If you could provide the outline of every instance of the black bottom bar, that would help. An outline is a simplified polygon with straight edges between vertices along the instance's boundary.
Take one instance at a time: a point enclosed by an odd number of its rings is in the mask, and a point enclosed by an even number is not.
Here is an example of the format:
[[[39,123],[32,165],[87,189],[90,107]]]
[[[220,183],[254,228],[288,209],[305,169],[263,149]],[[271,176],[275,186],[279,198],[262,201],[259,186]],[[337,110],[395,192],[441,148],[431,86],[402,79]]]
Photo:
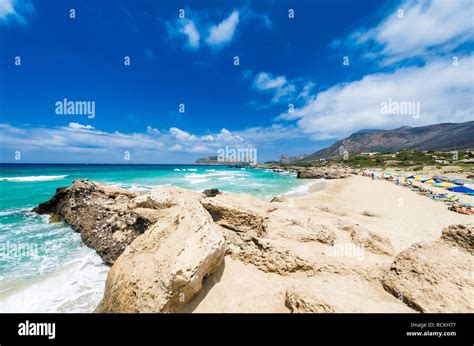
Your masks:
[[[0,314],[0,345],[27,344],[126,344],[135,345],[148,343],[159,344],[289,344],[330,344],[352,344],[435,345],[439,344],[456,345],[472,345],[474,340],[472,328],[474,319],[472,314],[108,314]],[[35,323],[54,323],[54,339],[52,325],[40,324]],[[44,335],[30,335],[40,333]]]

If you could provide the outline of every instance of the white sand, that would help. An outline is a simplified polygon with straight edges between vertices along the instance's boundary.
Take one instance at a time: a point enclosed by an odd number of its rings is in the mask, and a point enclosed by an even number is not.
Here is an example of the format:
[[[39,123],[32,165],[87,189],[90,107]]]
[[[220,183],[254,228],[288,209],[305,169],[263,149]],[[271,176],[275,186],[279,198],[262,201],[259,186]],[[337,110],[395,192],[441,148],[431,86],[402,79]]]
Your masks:
[[[320,264],[324,270],[319,274],[312,277],[300,272],[282,276],[272,273],[266,273],[251,265],[244,264],[227,256],[225,260],[225,267],[205,280],[203,289],[189,306],[187,311],[202,312],[289,312],[284,303],[285,291],[292,285],[306,285],[317,291],[319,296],[338,311],[349,312],[414,312],[410,308],[388,293],[384,291],[378,280],[380,273],[389,266],[396,254],[419,241],[433,241],[439,237],[443,228],[452,224],[464,224],[473,222],[474,216],[462,215],[449,211],[444,203],[436,201],[388,181],[374,180],[359,175],[340,180],[328,181],[323,190],[315,191],[305,196],[287,196],[288,200],[279,204],[277,212],[298,219],[303,215],[318,223],[335,225],[337,238],[336,245],[350,241],[348,232],[341,230],[341,223],[358,224],[391,240],[395,252],[393,256],[379,255],[367,252],[362,260],[355,258],[329,258],[323,254],[327,246],[317,242],[300,242],[291,237],[283,238],[270,233],[276,243],[289,249],[300,256]]]

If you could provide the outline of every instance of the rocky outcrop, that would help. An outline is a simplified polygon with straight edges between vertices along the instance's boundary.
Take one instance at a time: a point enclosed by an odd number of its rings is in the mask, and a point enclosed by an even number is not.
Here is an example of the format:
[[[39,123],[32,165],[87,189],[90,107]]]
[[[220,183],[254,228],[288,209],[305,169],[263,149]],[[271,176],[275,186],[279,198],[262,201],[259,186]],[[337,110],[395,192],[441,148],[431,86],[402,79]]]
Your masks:
[[[307,260],[302,258],[289,250],[273,245],[270,239],[254,237],[248,235],[244,233],[238,233],[231,230],[226,230],[225,235],[227,242],[227,253],[234,258],[239,260],[244,263],[250,264],[265,272],[272,273],[276,273],[282,275],[298,272],[305,272],[311,275],[314,271],[314,265]]]
[[[393,255],[394,250],[390,240],[369,230],[362,228],[359,226],[354,228],[350,235],[353,242],[358,245],[371,252],[376,254],[387,255]]]
[[[464,250],[468,251],[470,254],[474,254],[474,228],[472,224],[468,225],[459,225],[453,225],[446,227],[443,231],[440,239],[454,247],[454,252],[456,252],[455,248],[459,247]]]
[[[318,312],[336,312],[334,308],[323,301],[309,290],[305,290],[300,287],[296,286],[292,286],[287,289],[285,296],[285,306],[289,308],[291,312],[297,313]]]
[[[175,312],[187,304],[201,288],[203,279],[218,269],[223,260],[225,249],[225,241],[220,227],[212,222],[210,215],[206,212],[199,202],[192,200],[181,200],[167,210],[167,216],[163,218],[142,235],[137,238],[116,261],[110,271],[107,279],[104,297],[97,310],[99,312]]]
[[[227,194],[221,194],[215,197],[202,199],[201,202],[204,207],[210,214],[216,223],[226,228],[239,232],[247,233],[252,236],[263,236],[266,232],[265,223],[268,217],[266,204],[262,201],[250,196]]]
[[[304,179],[340,179],[348,177],[351,175],[356,175],[359,173],[357,171],[349,168],[349,167],[341,165],[332,165],[316,167],[308,166],[301,166],[291,165],[282,167],[282,166],[275,165],[260,164],[258,167],[271,170],[278,173],[286,171],[287,172],[293,172],[297,174],[297,178]]]
[[[389,270],[384,276],[382,281],[385,289],[389,292],[403,300],[406,304],[421,312],[474,312],[474,281],[472,275],[472,271],[474,267],[473,257],[474,225],[453,225],[444,229],[439,240],[429,243],[416,243],[398,255],[391,265]]]
[[[305,168],[297,168],[297,178],[304,179],[340,179],[345,178],[351,175],[351,171],[343,168],[330,168],[324,167],[322,168],[309,167]]]
[[[213,188],[211,189],[205,189],[202,193],[207,197],[214,197],[221,193],[218,188]]]
[[[138,193],[85,180],[75,180],[72,186],[58,189],[53,198],[33,209],[40,214],[51,214],[51,221],[64,220],[80,233],[85,244],[95,249],[105,262],[112,265],[107,279],[105,293],[97,312],[171,312],[192,311],[226,273],[225,263],[238,263],[238,268],[247,274],[241,279],[249,281],[243,287],[253,287],[256,276],[275,292],[271,302],[279,301],[275,311],[310,312],[409,312],[415,310],[425,312],[473,312],[474,286],[472,278],[474,239],[472,225],[453,225],[444,229],[441,238],[434,242],[414,244],[393,259],[394,250],[390,241],[374,230],[365,229],[354,221],[349,213],[328,212],[323,205],[313,205],[311,201],[281,196],[269,202],[246,195],[208,192],[204,193],[169,186]],[[355,259],[353,254],[340,253],[341,246],[349,242],[364,248],[363,260]],[[268,292],[260,292],[255,299],[264,300]],[[242,306],[237,299],[231,306]],[[355,217],[361,219],[358,211]]]
[[[58,215],[60,219],[68,223],[75,231],[80,232],[82,241],[88,246],[94,248],[106,263],[112,264],[130,243],[147,229],[151,222],[144,215],[128,209],[128,202],[139,194],[112,186],[108,186],[85,180],[75,180],[71,187],[57,189],[56,193],[49,201],[42,203],[32,210],[40,214],[53,214]]]
[[[310,312],[317,313],[337,312],[358,313],[385,312],[392,312],[409,313],[414,311],[397,299],[386,292],[379,286],[354,275],[339,275],[328,280],[323,274],[322,278],[316,277],[312,277],[310,283],[292,285],[287,288],[285,295],[285,305],[291,312],[298,313],[306,313]]]

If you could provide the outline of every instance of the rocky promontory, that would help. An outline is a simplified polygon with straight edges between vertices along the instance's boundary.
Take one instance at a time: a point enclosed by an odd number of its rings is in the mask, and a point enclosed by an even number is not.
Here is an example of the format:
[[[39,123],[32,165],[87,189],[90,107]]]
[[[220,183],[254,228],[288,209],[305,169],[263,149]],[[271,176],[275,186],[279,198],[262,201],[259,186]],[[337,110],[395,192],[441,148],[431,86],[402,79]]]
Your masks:
[[[315,203],[312,198],[275,197],[269,202],[247,195],[238,195],[215,190],[200,192],[167,186],[140,193],[86,180],[76,180],[71,186],[58,189],[51,199],[33,209],[40,214],[49,214],[67,223],[80,234],[84,243],[95,250],[111,268],[109,272],[102,301],[97,308],[97,312],[187,312],[191,311],[314,312],[394,312],[443,311],[472,312],[472,280],[469,276],[473,255],[473,225],[454,225],[444,230],[440,239],[433,242],[414,244],[401,252],[375,223],[361,225],[359,216]]]
[[[308,166],[303,166],[285,165],[285,166],[266,164],[261,164],[257,167],[271,170],[279,173],[287,171],[296,173],[298,179],[304,179],[342,179],[358,173],[352,169],[344,166],[338,165],[331,165],[318,167]]]

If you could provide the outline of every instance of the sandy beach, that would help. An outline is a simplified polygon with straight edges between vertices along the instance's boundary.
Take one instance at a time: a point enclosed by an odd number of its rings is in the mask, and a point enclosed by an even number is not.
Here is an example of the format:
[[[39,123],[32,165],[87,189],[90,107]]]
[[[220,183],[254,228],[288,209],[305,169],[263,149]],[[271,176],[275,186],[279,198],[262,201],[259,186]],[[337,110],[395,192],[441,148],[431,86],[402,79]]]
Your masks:
[[[312,242],[301,242],[288,235],[282,236],[276,234],[274,238],[279,238],[279,245],[290,249],[301,257],[324,263],[331,259],[332,267],[324,268],[318,276],[307,276],[296,273],[284,276],[263,272],[250,265],[241,263],[227,256],[225,260],[225,270],[221,270],[205,280],[204,288],[186,311],[205,312],[237,312],[252,311],[285,312],[289,311],[283,302],[287,288],[292,285],[305,285],[309,286],[339,311],[348,312],[401,312],[414,311],[384,290],[375,277],[377,272],[390,264],[394,256],[384,256],[365,251],[363,257],[327,257],[323,244]],[[360,176],[353,176],[345,179],[328,181],[323,184],[316,184],[310,189],[311,193],[305,196],[293,197],[280,204],[281,211],[289,218],[302,210],[318,223],[325,224],[336,231],[335,247],[343,247],[350,242],[348,231],[341,230],[342,226],[356,223],[391,241],[395,255],[415,243],[434,241],[440,237],[443,228],[450,225],[472,223],[472,216],[458,214],[448,210],[446,205],[389,182]]]
[[[459,214],[449,210],[447,205],[387,180],[372,179],[361,175],[352,175],[341,179],[307,181],[307,195],[293,194],[275,196],[269,201],[249,195],[207,190],[202,192],[170,186],[139,192],[77,178],[71,187],[59,190],[51,200],[40,204],[34,209],[37,213],[58,215],[80,233],[84,243],[93,249],[111,267],[97,312],[398,312],[474,312],[474,286],[472,274],[474,253],[472,215]]]

